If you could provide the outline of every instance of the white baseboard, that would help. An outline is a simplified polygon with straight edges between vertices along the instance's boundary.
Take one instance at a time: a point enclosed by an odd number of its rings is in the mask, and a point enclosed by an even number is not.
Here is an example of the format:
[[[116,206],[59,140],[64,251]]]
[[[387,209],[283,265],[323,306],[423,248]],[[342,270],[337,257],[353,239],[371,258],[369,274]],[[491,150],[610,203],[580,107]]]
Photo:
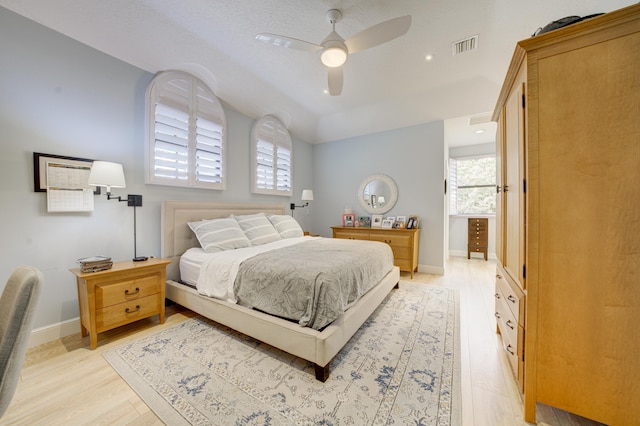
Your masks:
[[[427,273],[439,275],[444,275],[445,271],[443,267],[439,267],[430,265],[418,265],[418,272],[425,273]]]
[[[467,251],[465,250],[450,250],[449,252],[449,256],[460,257],[467,257]],[[484,257],[483,253],[478,253],[472,252],[471,254],[471,258],[484,258]],[[497,258],[495,253],[488,253],[488,259],[494,260],[498,259]]]
[[[28,347],[34,347],[44,343],[62,338],[80,332],[80,317],[73,319],[39,328],[32,330]]]

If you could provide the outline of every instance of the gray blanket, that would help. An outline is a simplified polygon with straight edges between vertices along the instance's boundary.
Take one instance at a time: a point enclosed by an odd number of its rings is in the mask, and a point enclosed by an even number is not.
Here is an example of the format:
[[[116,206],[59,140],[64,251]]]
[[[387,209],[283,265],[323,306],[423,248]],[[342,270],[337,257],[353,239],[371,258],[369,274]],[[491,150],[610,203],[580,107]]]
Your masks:
[[[277,316],[296,321],[301,325],[319,330],[333,321],[370,289],[376,285],[393,267],[393,253],[386,243],[342,239],[322,238],[309,241],[254,256],[242,262],[233,287],[239,304]]]

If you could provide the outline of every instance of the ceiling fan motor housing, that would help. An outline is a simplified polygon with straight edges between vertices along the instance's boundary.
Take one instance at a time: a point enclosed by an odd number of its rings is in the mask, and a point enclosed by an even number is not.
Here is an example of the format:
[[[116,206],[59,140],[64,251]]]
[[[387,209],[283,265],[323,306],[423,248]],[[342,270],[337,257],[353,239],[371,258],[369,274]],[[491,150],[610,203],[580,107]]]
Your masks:
[[[337,9],[330,9],[325,15],[327,20],[330,24],[334,24],[340,20],[342,16],[341,12]]]

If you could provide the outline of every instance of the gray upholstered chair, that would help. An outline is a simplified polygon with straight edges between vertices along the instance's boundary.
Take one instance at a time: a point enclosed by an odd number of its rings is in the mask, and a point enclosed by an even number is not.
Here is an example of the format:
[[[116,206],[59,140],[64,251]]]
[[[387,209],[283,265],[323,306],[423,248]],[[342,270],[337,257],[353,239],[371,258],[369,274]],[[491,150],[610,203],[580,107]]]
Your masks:
[[[28,344],[35,310],[43,282],[43,277],[40,271],[32,267],[26,266],[20,266],[13,271],[6,284],[0,298],[0,418],[4,414],[12,399],[17,385]]]

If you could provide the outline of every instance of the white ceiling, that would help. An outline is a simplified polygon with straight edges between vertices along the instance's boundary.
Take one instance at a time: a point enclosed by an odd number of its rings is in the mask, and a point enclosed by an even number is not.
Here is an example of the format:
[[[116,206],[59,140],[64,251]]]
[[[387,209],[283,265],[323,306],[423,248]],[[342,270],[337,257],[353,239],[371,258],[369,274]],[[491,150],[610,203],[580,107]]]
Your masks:
[[[168,69],[188,70],[207,82],[221,100],[233,108],[251,117],[274,114],[280,117],[294,135],[313,144],[439,120],[445,120],[445,134],[451,146],[494,141],[495,124],[482,134],[475,134],[476,126],[468,126],[468,117],[492,112],[516,42],[530,36],[537,28],[562,17],[606,12],[633,4],[634,0],[170,0],[0,0],[0,5],[99,50],[152,73]],[[324,94],[327,85],[326,71],[316,56],[305,52],[279,48],[255,41],[258,32],[271,32],[318,43],[332,30],[324,14],[333,7],[341,10],[344,18],[336,24],[336,31],[345,39],[379,22],[408,14],[412,15],[412,25],[407,34],[393,41],[350,56],[344,67],[344,89],[339,97]],[[451,43],[478,34],[480,47],[475,51],[453,57]],[[425,61],[425,54],[435,55],[432,61]]]

